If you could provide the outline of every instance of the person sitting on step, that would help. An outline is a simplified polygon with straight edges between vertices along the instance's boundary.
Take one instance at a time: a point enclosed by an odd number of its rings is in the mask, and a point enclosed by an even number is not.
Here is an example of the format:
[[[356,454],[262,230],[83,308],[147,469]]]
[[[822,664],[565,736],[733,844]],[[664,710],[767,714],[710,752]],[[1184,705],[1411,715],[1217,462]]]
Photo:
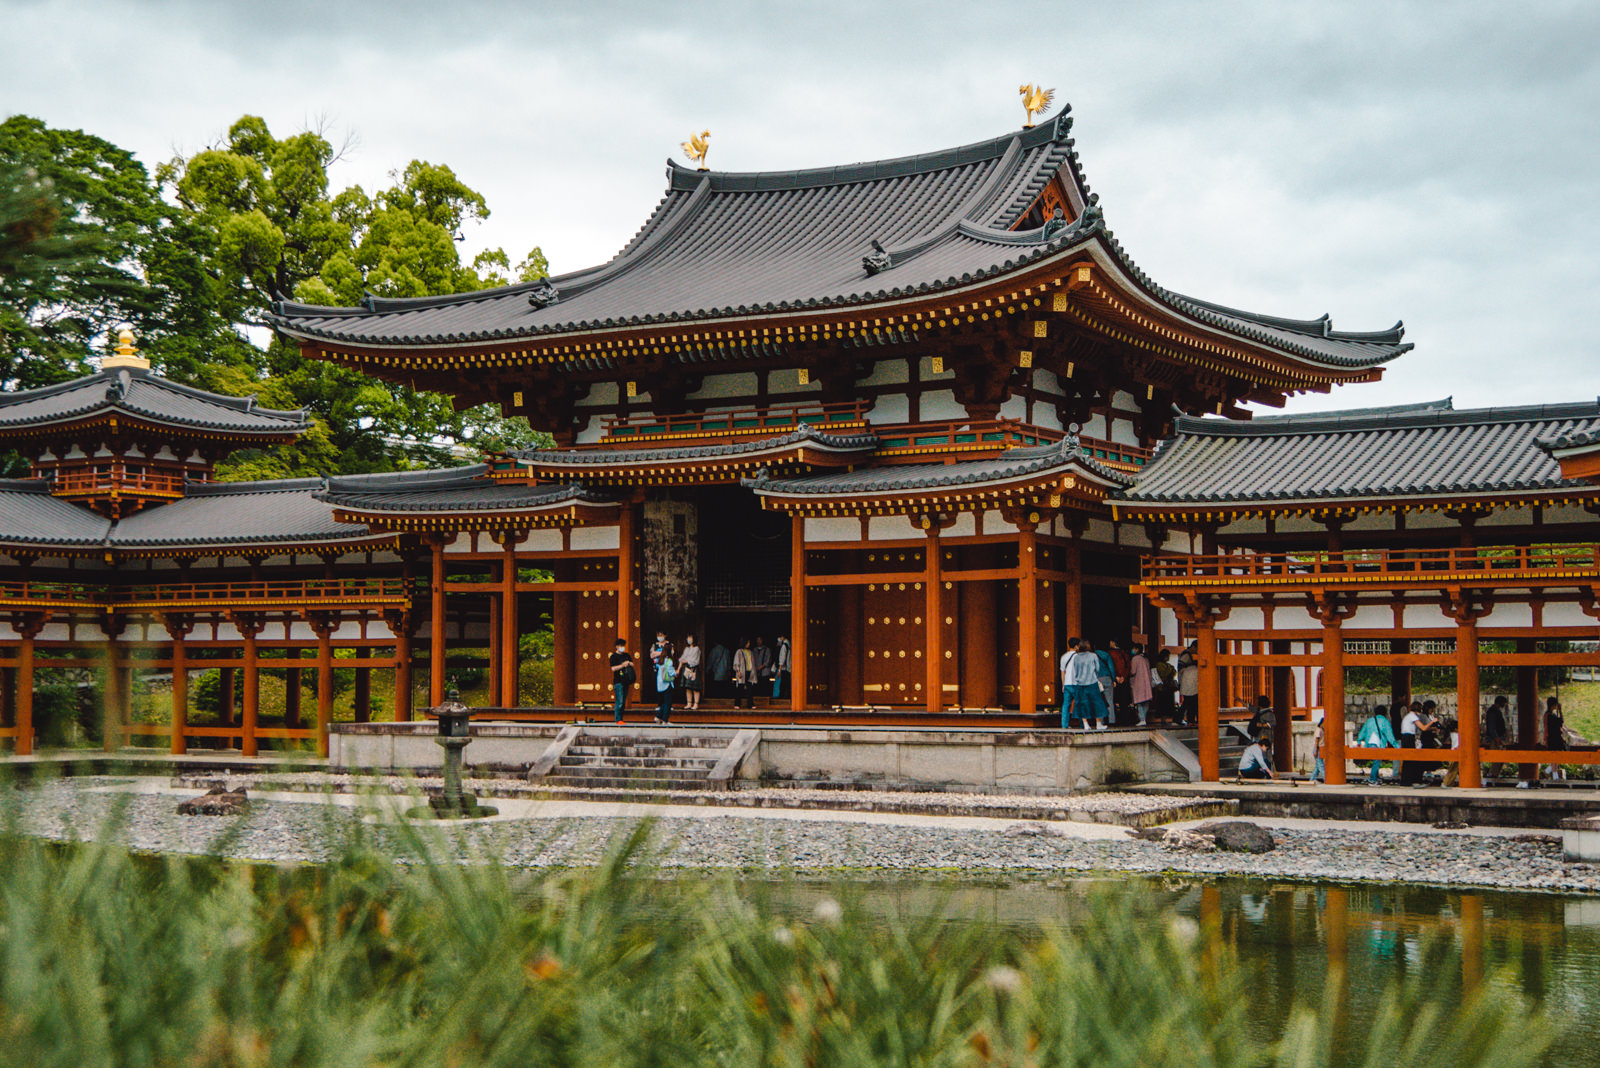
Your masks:
[[[1239,778],[1262,779],[1275,779],[1276,776],[1272,766],[1272,740],[1270,735],[1265,735],[1247,747],[1240,759],[1238,771]]]

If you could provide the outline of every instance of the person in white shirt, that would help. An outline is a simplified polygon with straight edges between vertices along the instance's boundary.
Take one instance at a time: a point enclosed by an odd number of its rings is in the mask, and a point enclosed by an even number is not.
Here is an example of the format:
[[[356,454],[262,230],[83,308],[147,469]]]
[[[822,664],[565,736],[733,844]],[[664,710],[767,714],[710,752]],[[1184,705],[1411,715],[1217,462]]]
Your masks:
[[[1247,747],[1240,759],[1238,773],[1240,778],[1275,779],[1271,756],[1272,744],[1270,736],[1264,735],[1260,740]]]
[[[1063,685],[1062,729],[1072,729],[1076,720],[1092,721],[1093,729],[1108,729],[1109,712],[1098,680],[1100,664],[1089,641],[1074,639],[1069,643],[1069,651],[1063,655],[1060,665]]]

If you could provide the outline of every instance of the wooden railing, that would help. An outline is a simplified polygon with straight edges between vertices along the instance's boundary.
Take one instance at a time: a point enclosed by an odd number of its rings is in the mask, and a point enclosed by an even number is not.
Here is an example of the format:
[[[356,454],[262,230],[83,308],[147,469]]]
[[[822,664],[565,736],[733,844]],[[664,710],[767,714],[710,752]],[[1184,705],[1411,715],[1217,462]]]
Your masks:
[[[911,423],[874,425],[873,431],[879,438],[878,456],[908,456],[926,460],[925,453],[932,451],[943,453],[999,450],[1019,446],[1034,446],[1048,444],[1061,440],[1062,432],[1027,425],[1014,420],[949,420]]]
[[[113,492],[134,495],[182,496],[186,479],[182,472],[151,471],[138,469],[128,470],[120,464],[56,470],[51,490],[57,496],[109,494]]]
[[[1412,585],[1421,584],[1500,585],[1514,581],[1548,585],[1600,577],[1600,545],[1588,544],[1288,553],[1266,553],[1231,555],[1162,555],[1145,557],[1141,577],[1146,587],[1175,587],[1311,585]]]
[[[415,591],[415,584],[400,578],[374,579],[322,579],[211,583],[186,583],[110,588],[66,583],[13,581],[0,582],[0,605],[11,607],[82,608],[103,611],[157,611],[187,608],[269,608],[329,605],[395,605],[409,602]]]
[[[792,430],[803,424],[824,428],[852,429],[864,426],[867,405],[860,400],[837,404],[815,404],[653,416],[634,416],[608,417],[602,421],[603,438],[594,445],[601,448],[631,447],[640,438],[658,438],[739,436]]]

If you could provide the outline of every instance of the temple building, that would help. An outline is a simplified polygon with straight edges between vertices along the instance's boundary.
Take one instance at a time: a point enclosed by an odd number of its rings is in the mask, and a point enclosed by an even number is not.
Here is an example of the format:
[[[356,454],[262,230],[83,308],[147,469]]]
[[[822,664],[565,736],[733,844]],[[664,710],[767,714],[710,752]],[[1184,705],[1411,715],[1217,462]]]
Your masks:
[[[1400,325],[1367,333],[1238,310],[1171,292],[1145,275],[1113,236],[1080,168],[1067,112],[996,139],[920,156],[794,172],[728,173],[668,166],[666,195],[626,248],[600,267],[492,290],[422,299],[367,298],[359,308],[275,304],[270,324],[309,357],[452,397],[460,408],[491,402],[549,435],[549,444],[446,470],[247,484],[208,481],[222,452],[299,433],[305,417],[182,388],[112,359],[97,376],[0,399],[0,445],[34,443],[32,475],[0,490],[29,506],[3,513],[6,733],[29,745],[20,674],[78,656],[109,656],[107,742],[146,732],[257,748],[258,738],[325,738],[331,664],[392,675],[396,717],[442,700],[454,657],[467,647],[485,651],[497,715],[559,719],[610,699],[608,654],[619,635],[639,652],[658,630],[730,648],[749,636],[791,641],[793,671],[781,705],[757,711],[790,722],[1043,726],[1059,723],[1056,662],[1069,636],[1200,644],[1206,684],[1200,758],[1213,777],[1219,710],[1266,688],[1299,710],[1338,699],[1323,642],[1331,627],[1396,643],[1392,666],[1424,662],[1403,645],[1456,630],[1506,599],[1466,581],[1443,608],[1431,583],[1267,586],[1257,575],[1336,557],[1339,575],[1355,574],[1356,558],[1432,551],[1460,566],[1479,549],[1593,541],[1600,427],[1594,406],[1468,414],[1437,404],[1336,416],[1254,418],[1249,407],[1380,378],[1385,364],[1410,349]],[[239,717],[204,729],[127,724],[124,673],[134,667],[180,675],[204,662],[246,695]],[[1591,595],[1572,584],[1527,595],[1515,640],[1595,636]],[[252,696],[262,667],[299,673],[318,671],[319,716],[262,724]],[[517,689],[520,637],[550,627],[555,690],[549,707],[527,707]]]

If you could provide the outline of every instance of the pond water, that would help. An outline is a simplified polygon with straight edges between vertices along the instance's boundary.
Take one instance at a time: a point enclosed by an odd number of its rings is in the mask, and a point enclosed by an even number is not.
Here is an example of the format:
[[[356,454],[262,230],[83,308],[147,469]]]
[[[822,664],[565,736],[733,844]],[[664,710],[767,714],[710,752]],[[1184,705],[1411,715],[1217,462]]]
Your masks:
[[[940,884],[912,881],[834,886],[801,883],[750,889],[796,910],[808,909],[823,897],[839,893],[871,913],[908,916],[939,912],[955,923],[989,923],[1023,930],[1085,924],[1095,894],[1127,894],[1156,921],[1185,916],[1227,943],[1249,973],[1250,1026],[1264,1042],[1279,1036],[1293,1007],[1322,1005],[1330,975],[1341,969],[1346,978],[1341,1004],[1344,1021],[1369,1020],[1401,977],[1434,978],[1456,993],[1473,984],[1488,983],[1514,990],[1561,1018],[1562,1037],[1545,1062],[1552,1065],[1600,1064],[1600,898],[1455,891],[1416,887],[1335,886],[1247,880],[1144,879],[1131,877]],[[1441,945],[1452,950],[1447,975],[1423,976],[1440,956],[1424,951]]]

